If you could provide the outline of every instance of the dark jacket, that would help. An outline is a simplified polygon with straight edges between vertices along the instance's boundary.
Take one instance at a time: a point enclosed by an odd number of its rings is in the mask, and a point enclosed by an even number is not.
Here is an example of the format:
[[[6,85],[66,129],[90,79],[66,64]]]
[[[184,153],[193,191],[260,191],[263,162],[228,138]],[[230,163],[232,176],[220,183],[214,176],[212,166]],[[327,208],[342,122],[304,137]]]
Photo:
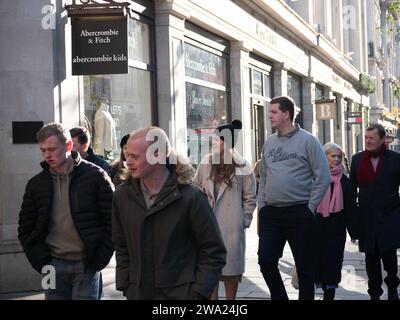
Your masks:
[[[91,147],[89,147],[87,151],[88,156],[84,159],[98,166],[107,172],[108,175],[112,174],[111,173],[111,168],[110,164],[99,156],[95,154],[93,148]]]
[[[84,244],[86,257],[84,261],[86,266],[98,270],[103,269],[108,263],[114,251],[111,239],[111,209],[113,190],[113,186],[107,174],[100,168],[80,158],[78,153],[72,152],[75,163],[70,180],[70,208],[75,227]],[[19,217],[18,236],[27,257],[33,268],[40,272],[43,266],[47,264],[51,258],[50,252],[45,242],[48,232],[48,227],[52,208],[53,190],[53,183],[47,162],[41,162],[42,172],[30,179],[27,183]]]
[[[190,184],[178,184],[176,173],[172,171],[167,181],[159,194],[153,206],[148,211],[138,180],[132,179],[119,185],[114,195],[113,202],[113,239],[116,250],[116,289],[124,291],[128,299],[143,299],[143,289],[142,284],[144,273],[149,274],[145,268],[151,268],[150,273],[154,275],[154,287],[158,290],[162,290],[167,297],[177,299],[191,299],[193,292],[205,297],[209,297],[218,280],[225,262],[226,252],[214,214],[208,203],[206,195],[198,188]],[[152,266],[145,265],[146,253],[152,252]]]
[[[345,231],[346,227],[351,239],[355,239],[358,235],[358,230],[356,216],[354,213],[356,209],[355,192],[352,188],[350,180],[347,176],[343,174],[340,181],[342,189],[343,197],[343,210],[339,213],[330,214],[330,219],[323,218],[321,214],[318,214],[318,217],[321,223],[327,222],[329,220],[335,220],[334,224],[339,224]],[[333,218],[338,217],[338,220]]]
[[[352,218],[355,216],[351,213],[355,210],[355,199],[352,193],[350,179],[343,174],[340,180],[343,194],[343,210],[337,213],[333,213],[325,218],[321,214],[317,214],[315,225],[315,233],[317,241],[315,247],[315,251],[317,255],[317,261],[315,279],[316,283],[328,285],[338,285],[341,280],[341,275],[346,238],[346,227],[352,239],[355,239],[357,235]]]
[[[350,177],[353,191],[356,192],[358,186],[358,197],[357,202],[358,206],[358,210],[353,213],[357,216],[353,219],[357,220],[359,245],[360,252],[374,253],[377,247],[381,252],[396,249],[400,247],[400,200],[399,196],[400,176],[400,154],[386,149],[383,156],[383,164],[381,172],[374,182],[360,186],[358,180],[358,172],[360,167],[363,151],[353,156],[351,164]]]
[[[357,231],[358,229],[356,225],[357,224],[354,213],[356,209],[357,211],[355,197],[355,192],[352,187],[350,180],[347,176],[343,174],[340,180],[343,194],[343,210],[340,214],[344,216],[342,220],[351,238],[352,239],[356,239],[357,235]]]

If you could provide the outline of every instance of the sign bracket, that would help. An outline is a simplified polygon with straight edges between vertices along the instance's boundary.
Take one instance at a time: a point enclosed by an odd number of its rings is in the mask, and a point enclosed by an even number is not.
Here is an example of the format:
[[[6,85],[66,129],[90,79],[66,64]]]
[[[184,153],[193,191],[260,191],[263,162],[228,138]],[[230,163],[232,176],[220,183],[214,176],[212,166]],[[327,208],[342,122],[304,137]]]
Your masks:
[[[66,9],[68,13],[68,17],[87,16],[95,15],[96,16],[100,15],[105,16],[126,15],[130,15],[130,9],[129,11],[130,2],[117,2],[112,0],[108,0],[104,3],[100,3],[93,0],[79,0],[80,4],[76,4],[77,0],[72,0],[72,5],[65,5],[65,9]]]

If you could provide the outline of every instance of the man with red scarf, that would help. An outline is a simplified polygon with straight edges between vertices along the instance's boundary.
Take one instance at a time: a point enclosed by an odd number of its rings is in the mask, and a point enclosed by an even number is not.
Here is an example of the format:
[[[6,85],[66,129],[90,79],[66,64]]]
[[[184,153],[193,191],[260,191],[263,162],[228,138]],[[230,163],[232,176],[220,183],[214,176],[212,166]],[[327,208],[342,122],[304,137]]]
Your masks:
[[[354,155],[351,163],[350,178],[353,190],[357,196],[358,210],[354,212],[359,242],[359,250],[365,253],[366,270],[368,277],[368,292],[372,300],[379,300],[383,292],[382,287],[382,279],[381,260],[387,276],[384,280],[388,288],[388,300],[399,300],[397,289],[400,281],[397,275],[397,250],[400,246],[400,200],[399,196],[400,176],[400,154],[386,149],[385,141],[385,130],[383,126],[378,124],[372,124],[366,129],[365,138],[366,150]]]

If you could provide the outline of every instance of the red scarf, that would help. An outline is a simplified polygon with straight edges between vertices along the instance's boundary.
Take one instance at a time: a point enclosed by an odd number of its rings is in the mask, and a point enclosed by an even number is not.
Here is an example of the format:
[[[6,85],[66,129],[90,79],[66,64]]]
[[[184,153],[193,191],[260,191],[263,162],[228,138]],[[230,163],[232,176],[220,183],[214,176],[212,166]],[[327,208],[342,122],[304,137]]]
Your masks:
[[[386,149],[385,143],[381,147],[377,152],[372,152],[365,150],[362,155],[360,167],[358,173],[358,181],[360,185],[362,185],[374,182],[379,175],[383,165],[383,156]],[[371,157],[379,157],[379,161],[376,168],[375,173],[371,161]]]

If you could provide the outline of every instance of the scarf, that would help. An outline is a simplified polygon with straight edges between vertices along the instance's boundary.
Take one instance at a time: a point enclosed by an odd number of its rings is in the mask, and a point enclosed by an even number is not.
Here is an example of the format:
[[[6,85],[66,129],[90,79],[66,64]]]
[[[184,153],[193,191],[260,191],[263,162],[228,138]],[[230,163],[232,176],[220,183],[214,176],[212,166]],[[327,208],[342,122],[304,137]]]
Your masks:
[[[383,162],[383,155],[386,149],[385,143],[381,147],[378,151],[374,152],[365,150],[362,155],[360,166],[358,173],[358,181],[360,185],[364,185],[369,183],[374,182],[379,175],[382,168]],[[371,160],[371,157],[379,157],[379,161],[376,168],[376,171],[374,171]]]
[[[332,184],[330,184],[328,189],[322,201],[317,208],[317,212],[321,214],[324,218],[328,217],[331,213],[335,213],[339,212],[343,210],[343,193],[341,183],[340,181],[343,174],[343,168],[342,163],[336,167],[330,170],[331,174],[331,181],[333,184],[333,193],[332,190]]]

